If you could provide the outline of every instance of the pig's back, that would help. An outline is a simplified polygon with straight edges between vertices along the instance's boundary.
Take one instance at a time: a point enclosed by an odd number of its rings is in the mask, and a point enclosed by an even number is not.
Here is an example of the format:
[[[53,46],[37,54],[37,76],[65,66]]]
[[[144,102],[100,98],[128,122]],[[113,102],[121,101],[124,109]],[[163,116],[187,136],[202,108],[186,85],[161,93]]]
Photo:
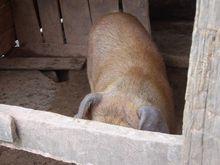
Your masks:
[[[163,62],[161,56],[159,55],[155,46],[151,41],[148,33],[135,17],[128,14],[120,13],[113,13],[115,14],[110,14],[104,17],[95,25],[90,33],[89,42],[88,65],[88,75],[90,84],[92,91],[102,91],[119,79],[123,77],[131,68],[139,68],[148,75],[150,74],[155,75],[165,76],[165,70]]]

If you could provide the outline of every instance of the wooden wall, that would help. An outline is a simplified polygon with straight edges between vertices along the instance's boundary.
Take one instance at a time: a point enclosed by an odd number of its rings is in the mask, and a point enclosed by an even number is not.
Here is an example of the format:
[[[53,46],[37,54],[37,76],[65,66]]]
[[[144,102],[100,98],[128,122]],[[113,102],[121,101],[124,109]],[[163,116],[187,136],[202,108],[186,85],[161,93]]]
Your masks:
[[[21,45],[21,48],[32,51],[37,54],[42,55],[53,57],[63,57],[86,56],[87,52],[87,40],[89,31],[93,22],[94,22],[104,14],[112,12],[119,11],[119,1],[117,0],[46,0],[14,0],[13,6],[15,18],[15,25],[18,39]],[[135,15],[139,18],[146,27],[148,27],[148,5],[147,0],[137,0],[141,2],[145,2],[144,4],[137,2],[138,5],[130,4],[128,0],[124,0],[125,7],[125,11]],[[141,7],[142,12],[139,15],[139,7]],[[28,8],[30,10],[25,10]]]
[[[72,69],[81,68],[85,62],[85,58],[87,55],[87,41],[89,32],[92,24],[99,18],[105,14],[119,11],[119,2],[122,2],[122,7],[124,4],[124,11],[136,16],[149,31],[150,31],[148,8],[148,0],[137,0],[135,3],[128,0],[13,0],[12,3],[13,13],[17,39],[19,40],[20,47],[15,49],[11,55],[14,59],[5,59],[0,61],[0,69],[50,69]],[[2,46],[5,47],[3,44],[11,44],[5,39]],[[8,24],[10,21],[6,20]],[[76,65],[72,64],[76,62]]]
[[[15,40],[15,36],[12,17],[12,12],[10,4],[8,0],[0,0],[0,55],[5,55],[14,45]]]

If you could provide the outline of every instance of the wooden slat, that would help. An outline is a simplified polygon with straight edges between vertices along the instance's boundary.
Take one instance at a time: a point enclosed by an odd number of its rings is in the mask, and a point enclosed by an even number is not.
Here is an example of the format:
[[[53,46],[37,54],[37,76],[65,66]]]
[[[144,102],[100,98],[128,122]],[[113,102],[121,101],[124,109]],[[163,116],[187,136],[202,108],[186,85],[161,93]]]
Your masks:
[[[1,70],[6,69],[6,70],[11,69],[23,69],[28,70],[32,69],[41,70],[81,70],[86,60],[85,57],[65,58],[57,58],[39,57],[12,57],[10,58],[6,58],[0,59],[0,68]]]
[[[10,29],[9,29],[3,33],[0,34],[0,55],[5,54],[10,50],[13,48],[15,40],[14,31],[14,29],[12,28]]]
[[[76,45],[86,45],[87,43],[87,37],[90,29],[91,23],[89,12],[88,4],[87,0],[62,0],[60,1],[63,18],[64,27],[67,43],[68,44],[70,43]]]
[[[115,12],[119,11],[118,2],[118,0],[89,0],[91,15],[93,23],[97,21],[99,18],[108,13]]]
[[[150,33],[151,31],[149,17],[149,5],[148,0],[123,0],[123,6],[124,12],[130,13],[131,14],[137,17],[139,20]]]
[[[19,40],[21,44],[32,43],[40,43],[42,42],[42,38],[40,32],[39,25],[37,19],[33,2],[33,0],[13,0],[13,7],[14,11],[15,23],[16,31],[18,39]]]
[[[41,22],[42,25],[44,38],[46,43],[55,43],[60,44],[58,43],[63,43],[63,37],[61,25],[59,13],[58,1],[56,0],[40,0],[36,1],[38,2],[39,11]]]
[[[36,44],[29,43],[25,45],[22,47],[17,49],[19,49],[29,51],[42,57],[42,56],[53,57],[69,57],[86,56],[87,54],[87,47],[82,45],[66,44],[50,44],[46,43]]]

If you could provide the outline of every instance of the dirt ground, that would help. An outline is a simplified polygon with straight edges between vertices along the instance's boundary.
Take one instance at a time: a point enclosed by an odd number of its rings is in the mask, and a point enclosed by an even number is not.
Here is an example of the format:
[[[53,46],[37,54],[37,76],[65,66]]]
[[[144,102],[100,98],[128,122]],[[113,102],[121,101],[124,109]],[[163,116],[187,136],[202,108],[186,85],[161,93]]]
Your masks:
[[[35,109],[49,111],[69,116],[73,116],[77,112],[78,106],[81,100],[89,91],[89,87],[86,75],[86,71],[85,69],[81,71],[69,71],[69,81],[61,82],[55,82],[54,79],[56,80],[55,73],[52,71],[46,74],[53,78],[52,79],[47,76],[39,71],[0,71],[0,103],[12,105],[16,105]],[[60,165],[69,164],[67,163],[59,162],[52,159],[45,158],[41,156],[22,151],[14,150],[9,149],[4,147],[0,147],[0,165]]]
[[[16,71],[0,71],[0,103],[12,105],[17,105],[25,107],[53,112],[69,116],[73,116],[76,112],[82,98],[90,91],[85,69],[78,71],[69,71],[69,81],[57,82],[57,78],[54,71],[47,72],[35,71],[26,71],[22,70]],[[178,55],[188,55],[190,47],[192,26],[185,23],[179,25],[173,24],[170,25],[162,23],[154,23],[152,32],[154,40],[155,40],[160,50],[164,53]],[[63,165],[68,163],[59,162],[48,158],[22,151],[8,149],[4,147],[0,147],[0,165]],[[182,124],[182,117],[184,105],[184,98],[187,76],[187,69],[167,67],[167,72],[169,80],[174,92],[174,97],[176,110],[176,114],[178,122],[179,134],[181,134]]]

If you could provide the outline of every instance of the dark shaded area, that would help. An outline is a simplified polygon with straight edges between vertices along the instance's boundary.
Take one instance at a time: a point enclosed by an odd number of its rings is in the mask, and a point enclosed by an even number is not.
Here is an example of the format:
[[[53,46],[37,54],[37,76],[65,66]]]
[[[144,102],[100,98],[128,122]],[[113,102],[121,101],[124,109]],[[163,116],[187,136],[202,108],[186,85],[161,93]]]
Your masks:
[[[185,57],[189,58],[193,28],[194,19],[196,8],[196,0],[149,0],[150,16],[151,21],[152,37],[156,44],[159,50],[163,56],[172,56]],[[185,101],[185,94],[187,82],[187,74],[188,68],[173,67],[167,66],[167,73],[170,84],[173,90],[173,94],[175,105],[175,110],[178,130],[177,134],[182,134],[182,127],[183,113]]]
[[[58,78],[58,81],[61,82],[69,80],[69,71],[67,70],[56,70],[56,74]]]
[[[196,4],[196,0],[149,0],[150,8],[150,17],[151,21],[156,20],[177,20],[177,21],[181,19],[182,20],[193,20],[195,15]]]

